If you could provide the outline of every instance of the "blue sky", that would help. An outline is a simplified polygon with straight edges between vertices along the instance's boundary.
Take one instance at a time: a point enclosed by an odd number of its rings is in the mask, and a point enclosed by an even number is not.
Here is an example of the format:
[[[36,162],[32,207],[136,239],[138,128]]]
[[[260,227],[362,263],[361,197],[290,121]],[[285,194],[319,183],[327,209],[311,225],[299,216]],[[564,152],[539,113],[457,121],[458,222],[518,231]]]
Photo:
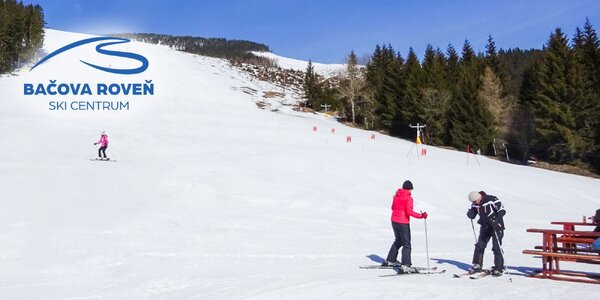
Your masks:
[[[106,0],[102,1],[66,0],[24,0],[24,4],[37,3],[43,7],[48,27],[61,30],[98,34],[124,32],[140,32],[250,40],[268,45],[274,53],[293,58],[328,63],[340,63],[352,49],[360,56],[371,54],[377,44],[390,44],[405,57],[411,45],[421,59],[427,43],[445,50],[450,42],[459,52],[466,38],[477,51],[483,51],[489,34],[493,36],[498,48],[541,48],[554,28],[559,27],[571,37],[576,27],[582,27],[587,16],[598,32],[600,27],[600,0],[517,0],[495,1],[475,0],[435,1],[417,0],[367,1],[359,0],[327,1],[299,0],[295,1],[255,0],[206,0],[202,1],[164,0]]]

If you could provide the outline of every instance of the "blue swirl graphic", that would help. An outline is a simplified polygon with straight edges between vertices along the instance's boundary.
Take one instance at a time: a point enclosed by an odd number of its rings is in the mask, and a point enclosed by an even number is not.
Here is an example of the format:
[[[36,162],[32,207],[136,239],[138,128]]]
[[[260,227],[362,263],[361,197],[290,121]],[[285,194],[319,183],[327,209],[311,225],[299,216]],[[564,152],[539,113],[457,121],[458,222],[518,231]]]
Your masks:
[[[83,45],[100,41],[113,40],[110,42],[100,44],[95,48],[98,53],[111,56],[122,57],[136,60],[141,62],[143,66],[133,69],[117,69],[99,66],[80,60],[82,63],[99,70],[111,73],[128,75],[142,73],[148,68],[149,64],[148,60],[144,56],[137,54],[127,52],[108,50],[103,49],[103,47],[118,44],[131,42],[129,39],[110,37],[96,37],[94,38],[90,38],[78,41],[65,46],[49,54],[33,66],[30,71],[55,56],[69,50]]]

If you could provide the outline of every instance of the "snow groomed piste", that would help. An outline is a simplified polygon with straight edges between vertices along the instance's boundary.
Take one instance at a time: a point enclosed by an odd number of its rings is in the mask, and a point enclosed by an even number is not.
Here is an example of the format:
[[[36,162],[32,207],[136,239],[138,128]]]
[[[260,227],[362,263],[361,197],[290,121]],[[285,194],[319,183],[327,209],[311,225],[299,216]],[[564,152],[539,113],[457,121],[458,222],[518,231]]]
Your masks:
[[[520,253],[539,242],[539,237],[525,232],[527,228],[548,227],[551,220],[574,220],[593,213],[600,205],[599,180],[499,162],[478,156],[478,164],[466,162],[465,153],[426,146],[427,156],[405,156],[415,144],[380,134],[371,140],[372,132],[347,127],[325,116],[295,112],[291,108],[299,96],[278,86],[255,80],[221,60],[182,53],[163,46],[133,42],[106,48],[139,53],[149,60],[148,70],[126,80],[137,84],[151,79],[155,87],[153,97],[107,96],[103,101],[130,101],[129,110],[49,110],[48,101],[102,101],[94,97],[54,100],[45,95],[23,95],[23,84],[41,82],[99,83],[126,82],[120,77],[90,68],[79,61],[136,68],[135,62],[92,55],[82,49],[66,52],[32,70],[1,78],[0,132],[4,159],[0,163],[0,255],[0,299],[395,299],[399,297],[445,299],[459,295],[461,299],[503,299],[510,298],[543,299],[589,298],[600,292],[599,286],[531,279],[524,275],[539,269],[540,260]],[[461,281],[452,277],[470,268],[473,248],[472,226],[465,214],[469,207],[467,192],[479,189],[500,197],[507,211],[503,245],[510,276]],[[379,263],[394,239],[389,220],[392,195],[406,178],[414,183],[415,210],[427,211],[428,261],[424,225],[420,219],[411,221],[413,264],[447,270],[442,275],[378,277],[396,272],[389,270],[362,270],[356,266]],[[47,29],[45,47],[47,53],[88,36]],[[111,136],[109,148],[119,162],[91,161],[98,153],[91,145],[103,129]],[[267,90],[285,93],[281,98],[262,98]],[[492,266],[489,248],[484,258],[484,269]],[[266,102],[267,109],[257,109],[258,101]],[[312,132],[313,125],[325,129]]]

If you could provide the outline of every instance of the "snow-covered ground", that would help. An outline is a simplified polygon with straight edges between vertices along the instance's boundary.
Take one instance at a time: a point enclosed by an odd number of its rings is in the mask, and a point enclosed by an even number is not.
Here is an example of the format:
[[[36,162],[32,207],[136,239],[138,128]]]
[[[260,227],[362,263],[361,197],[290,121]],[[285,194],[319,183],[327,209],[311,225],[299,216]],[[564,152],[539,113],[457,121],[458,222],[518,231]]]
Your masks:
[[[277,63],[279,67],[285,69],[289,69],[301,71],[306,71],[309,62],[296,59],[284,57],[268,52],[262,52],[254,51],[253,54],[271,59]],[[312,62],[315,73],[319,74],[326,77],[331,77],[339,74],[346,70],[346,64],[325,64],[316,62]]]
[[[93,46],[76,48],[53,58],[35,69],[0,78],[0,146],[0,299],[491,299],[591,299],[600,293],[600,286],[526,278],[523,274],[541,266],[540,259],[521,254],[521,250],[541,244],[541,235],[524,232],[528,228],[551,228],[554,220],[576,221],[600,208],[600,180],[508,164],[466,154],[427,146],[427,156],[418,156],[413,143],[370,132],[346,127],[320,115],[295,113],[276,99],[269,99],[278,112],[256,108],[264,92],[278,88],[249,78],[221,60],[182,53],[162,46],[134,43],[108,47],[144,55],[150,62],[149,70],[139,75],[111,75],[82,65],[80,59],[102,65],[137,67],[136,62],[95,54]],[[471,224],[464,214],[469,206],[467,195],[470,190],[484,190],[501,198],[507,210],[504,249],[511,276],[478,280],[452,279],[451,273],[463,272],[470,264],[474,242]],[[50,83],[50,79],[59,82],[143,82],[150,79],[155,85],[154,96],[113,96],[106,98],[131,101],[129,111],[49,111],[50,96],[23,96],[23,83]],[[447,269],[447,274],[380,278],[391,270],[361,270],[357,266],[378,263],[385,257],[393,239],[389,218],[392,196],[406,178],[414,183],[415,210],[427,211],[428,263],[424,220],[412,220],[413,264]],[[48,29],[45,46],[47,53],[85,36]],[[93,144],[106,129],[110,142],[108,153],[117,163],[89,161],[97,154]],[[599,266],[563,264],[563,268],[600,272]],[[101,96],[62,96],[55,99],[95,99]],[[493,262],[489,248],[485,258],[486,268]]]

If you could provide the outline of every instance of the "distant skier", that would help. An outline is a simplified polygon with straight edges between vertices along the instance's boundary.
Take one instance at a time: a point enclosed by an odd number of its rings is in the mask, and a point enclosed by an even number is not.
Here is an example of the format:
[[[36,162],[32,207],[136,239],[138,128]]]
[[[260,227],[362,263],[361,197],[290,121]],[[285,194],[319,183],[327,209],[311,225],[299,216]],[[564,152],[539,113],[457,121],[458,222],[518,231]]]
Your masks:
[[[101,133],[101,136],[98,142],[94,143],[94,145],[100,144],[101,146],[98,150],[98,155],[100,159],[105,158],[103,159],[108,159],[106,155],[106,150],[108,146],[108,138],[104,130]]]
[[[491,272],[492,276],[501,276],[504,271],[504,260],[502,250],[502,241],[505,228],[503,217],[506,212],[501,202],[496,196],[488,195],[483,191],[478,192],[474,191],[469,193],[468,198],[472,204],[467,213],[468,218],[473,219],[479,214],[478,224],[480,224],[480,231],[478,241],[476,242],[472,262],[473,264],[469,272],[471,274],[482,272],[483,258],[485,249],[490,239],[492,239],[492,250],[494,254],[494,266]]]
[[[411,256],[411,244],[410,221],[410,217],[427,219],[427,212],[419,213],[413,211],[413,199],[411,196],[411,192],[413,189],[413,184],[408,179],[402,184],[402,189],[398,189],[393,199],[391,220],[395,238],[394,242],[391,247],[386,259],[381,266],[391,266],[400,267],[400,271],[404,273],[412,273],[416,272],[416,269],[412,267]],[[398,263],[397,258],[400,248],[402,248],[401,263]]]

